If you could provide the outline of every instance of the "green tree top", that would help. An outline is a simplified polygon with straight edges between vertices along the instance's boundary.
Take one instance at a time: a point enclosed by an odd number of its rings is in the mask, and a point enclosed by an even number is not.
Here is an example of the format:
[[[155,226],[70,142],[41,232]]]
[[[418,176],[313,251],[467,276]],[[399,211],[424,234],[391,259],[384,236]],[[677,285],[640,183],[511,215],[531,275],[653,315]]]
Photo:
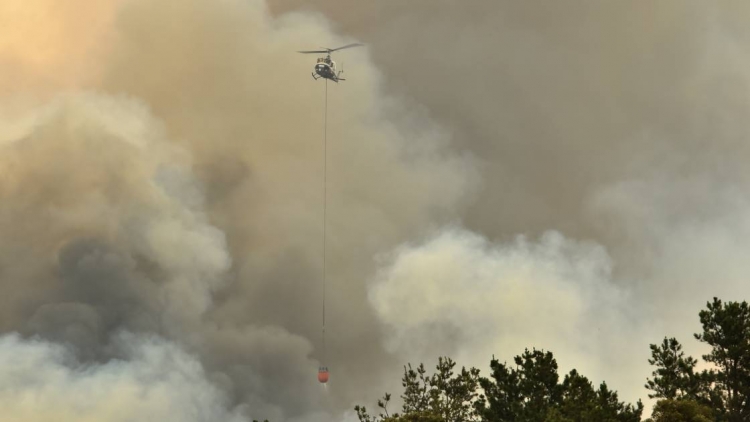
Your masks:
[[[402,414],[396,413],[391,415],[387,408],[391,395],[386,393],[382,400],[378,400],[378,406],[381,410],[379,417],[371,417],[364,406],[354,406],[360,422],[440,422],[444,421],[457,422],[468,422],[477,420],[474,413],[473,403],[477,396],[477,392],[479,371],[474,368],[469,369],[463,368],[457,375],[454,371],[456,363],[449,358],[440,357],[436,367],[437,371],[433,375],[428,375],[424,365],[420,364],[417,368],[413,368],[410,364],[405,367],[402,382],[404,388]]]
[[[657,368],[652,372],[653,380],[648,379],[645,387],[653,392],[648,398],[662,398],[670,400],[678,398],[684,398],[697,399],[701,391],[700,376],[694,372],[697,360],[689,356],[685,356],[680,343],[674,338],[665,338],[660,345],[650,344],[652,358],[647,361]]]
[[[515,358],[515,369],[494,359],[491,363],[491,379],[480,378],[480,384],[485,393],[476,402],[477,413],[487,422],[613,422],[639,422],[643,407],[640,401],[634,406],[620,402],[616,392],[610,390],[603,382],[597,391],[589,380],[573,369],[559,384],[558,365],[551,352],[526,349],[522,355]]]
[[[711,422],[715,421],[714,415],[712,411],[708,406],[702,405],[695,401],[684,399],[665,399],[657,402],[654,408],[651,418],[646,420],[646,422]]]
[[[721,400],[720,413],[725,413],[729,421],[745,421],[750,420],[750,307],[747,302],[730,302],[724,303],[715,297],[712,302],[707,302],[707,308],[699,313],[700,321],[704,332],[695,335],[696,339],[711,346],[711,353],[702,356],[704,360],[717,365],[717,370],[711,372],[714,383],[714,401]]]

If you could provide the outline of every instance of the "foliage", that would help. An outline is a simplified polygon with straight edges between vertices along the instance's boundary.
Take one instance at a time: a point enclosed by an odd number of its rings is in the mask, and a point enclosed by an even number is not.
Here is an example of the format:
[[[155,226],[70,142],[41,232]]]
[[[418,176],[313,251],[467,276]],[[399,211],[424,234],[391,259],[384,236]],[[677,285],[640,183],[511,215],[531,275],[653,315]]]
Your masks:
[[[695,400],[700,395],[702,388],[701,383],[702,379],[700,375],[695,373],[696,360],[690,356],[685,357],[681,344],[674,338],[665,338],[660,345],[650,344],[652,358],[648,360],[650,364],[657,367],[652,373],[654,380],[647,379],[646,388],[653,391],[653,394],[649,394],[649,398],[661,398],[669,400],[687,398]]]
[[[550,352],[544,352],[536,350],[530,351],[527,348],[521,356],[516,356],[514,360],[516,367],[511,367],[494,359],[490,362],[491,374],[491,379],[481,377],[480,384],[485,393],[477,402],[478,413],[487,421],[539,421],[544,419],[550,407],[562,400],[562,389],[558,384],[557,363]]]
[[[747,302],[730,302],[724,303],[716,297],[712,302],[707,303],[707,309],[699,313],[700,321],[704,332],[695,335],[696,339],[711,346],[712,350],[709,354],[702,356],[704,360],[715,365],[718,369],[712,372],[714,385],[714,401],[720,400],[718,410],[729,422],[750,420],[750,307]]]
[[[557,363],[551,352],[526,349],[522,355],[514,357],[514,367],[493,359],[490,365],[492,372],[491,378],[479,378],[479,371],[473,368],[469,370],[463,368],[459,374],[454,374],[455,363],[447,358],[440,358],[436,373],[428,376],[423,365],[419,365],[416,369],[409,365],[405,368],[402,383],[404,388],[402,414],[390,414],[387,408],[392,396],[388,393],[378,403],[381,413],[374,417],[369,415],[365,407],[359,406],[354,407],[360,422],[468,422],[472,421],[497,422],[639,422],[643,407],[639,401],[636,406],[620,402],[616,392],[612,391],[603,382],[597,390],[589,380],[573,369],[560,384]],[[480,386],[482,394],[477,393]]]
[[[404,388],[402,411],[403,415],[396,413],[390,416],[387,407],[392,395],[386,393],[384,397],[377,402],[381,412],[378,417],[371,417],[364,406],[354,406],[360,422],[448,422],[467,422],[476,420],[472,404],[477,397],[478,377],[479,371],[474,368],[468,369],[462,368],[459,374],[454,373],[455,362],[448,358],[442,358],[438,359],[437,372],[428,376],[422,363],[415,370],[410,364],[404,368],[404,374],[402,378],[402,384]]]
[[[428,376],[422,364],[415,368],[406,366],[402,381],[404,388],[402,413],[390,415],[386,407],[391,397],[387,394],[378,404],[382,411],[378,417],[372,418],[363,407],[355,407],[361,422],[639,422],[644,405],[639,401],[634,405],[621,402],[616,394],[603,381],[598,388],[574,369],[560,382],[557,363],[550,352],[527,349],[509,365],[492,358],[489,378],[480,377],[476,369],[466,370],[454,375],[455,362],[446,358],[440,358],[435,374]],[[698,360],[684,354],[681,344],[674,338],[664,338],[660,344],[652,344],[649,363],[655,367],[645,385],[651,392],[648,397],[660,399],[654,407],[651,422],[729,422],[750,421],[750,305],[746,302],[723,302],[715,297],[699,314],[702,330],[695,338],[711,347],[711,351],[701,358],[715,369],[697,372]]]
[[[512,368],[493,359],[491,363],[492,379],[480,378],[480,384],[485,393],[479,399],[476,404],[477,411],[483,421],[494,422],[536,422],[540,421],[553,422],[639,422],[643,407],[639,401],[635,406],[620,402],[616,392],[610,391],[604,382],[596,391],[590,381],[573,370],[559,384],[558,367],[552,353],[535,350],[526,350],[523,354],[514,359],[516,367]]]
[[[715,420],[713,413],[710,407],[701,404],[693,400],[681,399],[665,399],[657,402],[652,413],[652,418],[645,422],[711,422]]]
[[[659,402],[665,415],[675,415],[678,409],[685,409],[686,403],[694,402],[712,409],[715,420],[732,422],[750,420],[750,307],[747,302],[723,302],[715,297],[699,314],[703,332],[694,335],[696,339],[711,346],[711,352],[702,356],[704,361],[714,366],[712,370],[695,373],[697,361],[691,357],[685,357],[680,344],[673,338],[669,339],[665,338],[661,345],[651,345],[652,357],[649,362],[656,367],[653,373],[653,380],[647,379],[646,387],[653,391],[650,397],[665,399]]]

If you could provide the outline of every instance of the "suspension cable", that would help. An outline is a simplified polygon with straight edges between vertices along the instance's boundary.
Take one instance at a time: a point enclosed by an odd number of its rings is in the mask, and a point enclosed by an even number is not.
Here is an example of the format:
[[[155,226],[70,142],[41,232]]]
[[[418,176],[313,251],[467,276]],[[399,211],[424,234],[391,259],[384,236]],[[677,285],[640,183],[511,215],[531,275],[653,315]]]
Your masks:
[[[325,83],[324,127],[323,154],[323,174],[323,220],[322,224],[323,228],[323,232],[322,241],[323,245],[322,256],[322,334],[323,360],[327,366],[326,355],[325,330],[326,326],[326,263],[327,241],[327,154],[327,113],[328,83],[326,78]]]

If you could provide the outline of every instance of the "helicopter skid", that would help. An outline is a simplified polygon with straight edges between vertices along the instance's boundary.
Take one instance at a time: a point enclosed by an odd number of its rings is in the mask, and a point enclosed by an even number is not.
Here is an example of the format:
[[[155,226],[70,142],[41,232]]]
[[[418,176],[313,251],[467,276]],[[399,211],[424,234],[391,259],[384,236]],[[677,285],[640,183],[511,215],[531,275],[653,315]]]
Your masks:
[[[338,83],[339,81],[343,81],[346,79],[342,78],[332,77],[327,77],[316,75],[315,73],[311,73],[311,77],[312,76],[314,80],[324,79],[328,79],[332,81]]]

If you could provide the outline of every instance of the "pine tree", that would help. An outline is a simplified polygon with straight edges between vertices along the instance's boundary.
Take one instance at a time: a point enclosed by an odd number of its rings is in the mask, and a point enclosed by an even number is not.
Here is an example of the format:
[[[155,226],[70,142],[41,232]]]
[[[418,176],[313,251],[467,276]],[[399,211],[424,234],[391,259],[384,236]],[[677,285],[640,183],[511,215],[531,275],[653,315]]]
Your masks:
[[[724,414],[729,422],[750,421],[750,307],[747,302],[730,302],[724,303],[715,297],[712,302],[707,303],[707,309],[699,313],[701,323],[703,328],[703,332],[695,335],[696,339],[711,346],[711,353],[702,356],[704,360],[717,366],[717,370],[711,373],[714,384],[714,401],[720,401],[718,410],[720,414]]]
[[[682,349],[682,345],[674,338],[665,338],[660,345],[650,344],[652,358],[647,361],[657,368],[652,372],[653,380],[648,378],[645,387],[653,392],[648,398],[659,398],[671,400],[676,399],[684,399],[699,400],[705,393],[708,387],[704,381],[708,381],[707,372],[701,374],[694,371],[698,361],[690,356],[686,357]]]
[[[453,373],[456,363],[450,359],[441,357],[438,361],[437,370],[434,374],[428,375],[423,363],[414,368],[410,364],[405,367],[402,382],[404,388],[402,412],[390,415],[387,407],[392,395],[386,393],[382,400],[378,400],[378,406],[381,410],[379,417],[371,417],[364,406],[354,406],[360,422],[469,422],[478,420],[475,414],[473,404],[477,396],[477,392],[479,371],[474,368],[468,369],[464,368],[457,374]]]

